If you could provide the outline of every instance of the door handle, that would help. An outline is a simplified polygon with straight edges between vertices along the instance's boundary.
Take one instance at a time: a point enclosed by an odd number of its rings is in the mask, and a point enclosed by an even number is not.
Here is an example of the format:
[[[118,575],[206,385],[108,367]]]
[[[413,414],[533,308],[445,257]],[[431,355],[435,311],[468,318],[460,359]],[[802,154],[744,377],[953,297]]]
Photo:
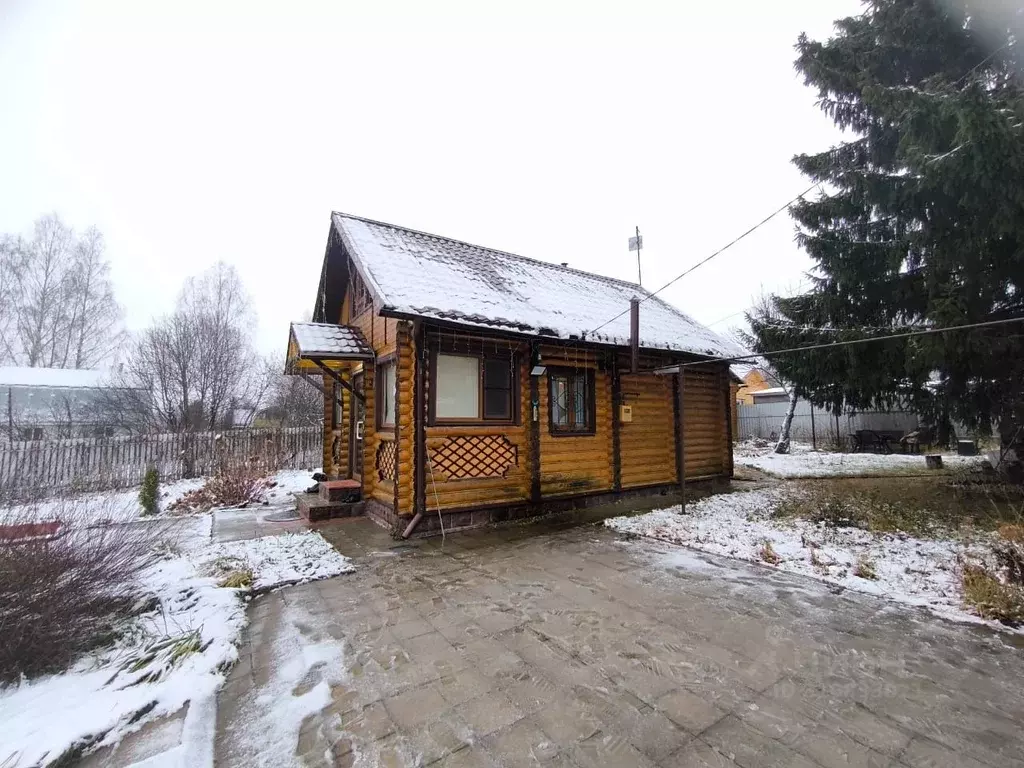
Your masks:
[[[364,440],[364,420],[359,420],[356,424],[356,440]]]

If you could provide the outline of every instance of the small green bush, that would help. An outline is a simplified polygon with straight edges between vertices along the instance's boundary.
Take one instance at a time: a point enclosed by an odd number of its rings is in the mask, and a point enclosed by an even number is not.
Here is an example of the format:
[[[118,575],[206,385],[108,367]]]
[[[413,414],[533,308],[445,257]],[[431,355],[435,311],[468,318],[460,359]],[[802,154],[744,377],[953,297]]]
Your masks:
[[[159,473],[155,466],[150,465],[147,469],[139,495],[139,501],[143,511],[143,515],[150,516],[157,514],[159,511]]]

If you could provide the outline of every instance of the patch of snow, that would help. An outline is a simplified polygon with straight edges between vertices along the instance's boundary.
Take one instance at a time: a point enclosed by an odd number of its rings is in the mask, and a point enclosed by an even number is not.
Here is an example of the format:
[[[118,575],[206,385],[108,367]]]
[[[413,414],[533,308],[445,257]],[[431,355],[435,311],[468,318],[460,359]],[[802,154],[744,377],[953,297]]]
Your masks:
[[[295,754],[301,726],[306,718],[323,710],[332,702],[332,687],[341,683],[345,677],[344,650],[341,643],[326,635],[309,636],[316,623],[315,618],[299,607],[291,604],[285,606],[279,629],[273,640],[269,681],[246,700],[234,721],[230,735],[252,760],[249,764],[256,767],[277,768],[303,765],[302,760]]]
[[[59,518],[63,510],[72,509],[76,515],[81,514],[93,519],[98,523],[130,521],[139,518],[143,512],[138,498],[140,487],[135,487],[127,490],[89,493],[61,498],[50,498],[35,502],[0,507],[0,520],[7,518],[14,520],[47,520]],[[304,470],[280,470],[271,477],[275,485],[265,493],[270,506],[286,506],[292,504],[294,495],[304,492],[312,483],[312,472]],[[162,513],[186,494],[203,486],[208,478],[193,478],[160,483],[159,507]]]
[[[773,567],[854,590],[929,609],[940,616],[1006,629],[1002,625],[982,620],[964,607],[958,569],[959,559],[984,560],[988,550],[983,536],[973,543],[950,538],[923,539],[903,534],[878,534],[852,527],[833,527],[797,519],[772,519],[770,515],[785,493],[778,488],[709,496],[688,506],[685,516],[677,506],[640,515],[606,519],[605,525],[619,532],[640,535],[707,552],[765,564],[759,553],[767,541],[781,561]],[[878,579],[873,580],[854,575],[855,568],[861,559],[872,562]],[[681,555],[683,565],[690,561]]]
[[[210,545],[204,555],[205,562],[234,563],[252,571],[254,575],[253,589],[263,590],[284,584],[293,584],[333,577],[354,570],[349,560],[341,555],[318,533],[306,531],[301,533],[286,533],[254,539],[234,541]]]
[[[924,455],[853,453],[837,453],[806,451],[793,451],[788,454],[767,453],[752,456],[735,453],[735,465],[755,468],[777,477],[786,479],[824,477],[861,476],[876,474],[926,474],[933,471],[926,469]],[[972,457],[952,455],[943,455],[944,467],[951,468],[977,465],[986,461],[984,457]]]
[[[18,687],[0,691],[0,765],[9,768],[47,764],[75,744],[98,738],[98,745],[113,745],[148,722],[174,713],[189,703],[180,755],[185,765],[212,765],[212,715],[216,691],[224,683],[224,673],[237,658],[236,643],[245,624],[245,591],[217,586],[226,561],[243,562],[254,571],[254,585],[265,590],[284,583],[324,578],[354,570],[349,560],[335,551],[318,533],[309,531],[261,540],[214,544],[210,542],[211,515],[178,520],[176,528],[185,527],[177,542],[177,550],[147,569],[142,576],[143,589],[159,599],[160,609],[137,619],[115,646],[87,656],[67,672],[22,683]],[[188,635],[196,632],[202,651],[189,653],[173,664],[165,652],[134,670],[124,662],[141,658],[154,640]],[[151,704],[152,708],[133,723],[131,718]]]

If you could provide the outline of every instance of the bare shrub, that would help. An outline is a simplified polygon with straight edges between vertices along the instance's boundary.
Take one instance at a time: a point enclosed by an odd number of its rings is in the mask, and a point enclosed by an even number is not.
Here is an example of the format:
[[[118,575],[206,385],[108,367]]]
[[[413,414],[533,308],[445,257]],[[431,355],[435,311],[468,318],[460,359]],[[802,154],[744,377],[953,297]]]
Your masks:
[[[216,507],[243,507],[253,503],[259,503],[265,500],[266,491],[274,485],[269,478],[263,461],[247,461],[233,464],[226,464],[200,488],[186,494],[169,506],[167,511],[181,513],[205,513]]]
[[[19,680],[64,669],[82,653],[113,641],[125,620],[135,614],[141,595],[137,576],[156,557],[154,550],[167,529],[156,523],[112,523],[96,525],[97,519],[124,519],[117,509],[99,509],[95,499],[90,502],[64,500],[38,507],[21,507],[0,517],[0,652],[0,686],[12,684]]]

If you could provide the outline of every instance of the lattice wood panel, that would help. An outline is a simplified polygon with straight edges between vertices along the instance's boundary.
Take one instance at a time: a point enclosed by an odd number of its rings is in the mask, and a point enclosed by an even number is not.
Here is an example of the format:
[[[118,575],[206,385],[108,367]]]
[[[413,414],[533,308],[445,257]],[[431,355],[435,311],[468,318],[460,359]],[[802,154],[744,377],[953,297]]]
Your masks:
[[[382,440],[379,445],[376,454],[375,462],[378,476],[381,481],[393,481],[395,478],[395,472],[397,456],[397,443],[392,440]]]
[[[511,468],[518,465],[518,447],[507,439],[504,435],[450,436],[444,443],[430,452],[430,460],[434,474],[442,474],[449,480],[455,480],[479,478],[504,477]]]

